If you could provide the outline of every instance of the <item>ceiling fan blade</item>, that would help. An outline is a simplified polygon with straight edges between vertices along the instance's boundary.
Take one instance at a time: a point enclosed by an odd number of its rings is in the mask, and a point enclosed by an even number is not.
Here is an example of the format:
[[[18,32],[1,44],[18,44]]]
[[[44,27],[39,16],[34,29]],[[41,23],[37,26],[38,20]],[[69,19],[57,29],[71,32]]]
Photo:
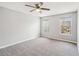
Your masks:
[[[37,9],[32,9],[34,10],[30,10],[30,12],[32,12]]]
[[[44,5],[43,4],[43,2],[40,2],[40,6]]]
[[[51,9],[45,8],[41,8],[40,9],[45,10],[49,10]]]
[[[28,5],[24,5],[29,7],[36,8],[34,6]]]

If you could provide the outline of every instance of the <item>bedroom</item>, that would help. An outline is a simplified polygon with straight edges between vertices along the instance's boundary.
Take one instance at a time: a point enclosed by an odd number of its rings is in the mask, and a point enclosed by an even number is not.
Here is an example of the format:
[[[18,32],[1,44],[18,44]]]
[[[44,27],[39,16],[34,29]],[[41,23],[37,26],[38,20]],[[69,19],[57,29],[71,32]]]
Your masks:
[[[21,55],[26,56],[47,56],[45,55],[50,56],[72,56],[76,55],[75,56],[79,55],[78,52],[78,47],[77,30],[77,26],[79,15],[78,17],[79,13],[79,2],[41,2],[43,3],[39,2],[0,2],[0,55],[3,56],[23,56]],[[45,8],[51,9],[49,10],[40,10],[40,9],[44,9]],[[37,7],[37,5],[36,4],[42,5],[41,6],[41,8]],[[31,7],[27,6],[25,5],[31,5]],[[31,10],[34,10],[32,13]],[[37,8],[38,8],[38,9],[34,9]]]

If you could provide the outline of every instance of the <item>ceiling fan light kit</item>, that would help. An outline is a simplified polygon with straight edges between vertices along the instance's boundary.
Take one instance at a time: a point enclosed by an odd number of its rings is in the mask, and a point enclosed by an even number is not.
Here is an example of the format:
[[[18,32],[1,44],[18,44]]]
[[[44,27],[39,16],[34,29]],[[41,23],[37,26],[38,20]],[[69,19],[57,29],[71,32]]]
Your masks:
[[[37,13],[38,12],[42,11],[40,9],[36,9]]]

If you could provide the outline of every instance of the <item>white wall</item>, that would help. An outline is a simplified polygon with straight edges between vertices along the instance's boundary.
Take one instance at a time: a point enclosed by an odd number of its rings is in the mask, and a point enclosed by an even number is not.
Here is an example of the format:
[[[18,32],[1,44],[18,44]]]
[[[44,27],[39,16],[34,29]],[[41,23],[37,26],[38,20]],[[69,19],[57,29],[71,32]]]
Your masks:
[[[37,38],[39,35],[39,19],[38,18],[28,14],[26,14],[12,10],[6,8],[0,7],[0,48],[7,46],[11,44],[15,44],[15,43],[23,41]]]
[[[77,42],[78,54],[79,52],[79,8],[78,6],[77,13]]]
[[[70,13],[58,14],[58,15],[52,15],[52,16],[43,17],[41,18],[41,27],[42,29],[41,29],[41,36],[48,37],[48,38],[52,38],[52,39],[64,40],[64,41],[74,42],[74,43],[77,42],[77,13],[76,12],[70,12]],[[60,33],[60,22],[61,20],[71,20],[72,21],[72,28],[71,29],[72,29],[71,35],[63,35]],[[45,27],[46,25],[48,26],[48,28],[47,31],[45,31]],[[44,24],[44,22],[46,22],[47,21],[47,24]],[[48,24],[48,25],[47,24]]]

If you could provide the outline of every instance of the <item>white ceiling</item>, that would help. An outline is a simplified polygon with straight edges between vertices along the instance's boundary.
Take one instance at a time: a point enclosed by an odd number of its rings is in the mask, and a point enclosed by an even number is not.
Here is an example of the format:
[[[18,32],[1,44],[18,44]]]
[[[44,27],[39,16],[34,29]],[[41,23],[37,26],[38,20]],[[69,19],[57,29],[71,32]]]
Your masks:
[[[79,9],[79,3],[77,2],[44,2],[44,5],[43,6],[51,9],[49,10],[51,11],[43,11],[40,15],[39,13],[35,11],[33,12],[28,12],[33,9],[29,7],[24,6],[26,5],[24,4],[28,4],[32,5],[36,3],[39,3],[37,2],[0,2],[0,6],[1,6],[11,9],[22,12],[28,14],[32,14],[32,15],[41,17],[51,15],[62,13],[73,11],[77,10],[78,7]]]

